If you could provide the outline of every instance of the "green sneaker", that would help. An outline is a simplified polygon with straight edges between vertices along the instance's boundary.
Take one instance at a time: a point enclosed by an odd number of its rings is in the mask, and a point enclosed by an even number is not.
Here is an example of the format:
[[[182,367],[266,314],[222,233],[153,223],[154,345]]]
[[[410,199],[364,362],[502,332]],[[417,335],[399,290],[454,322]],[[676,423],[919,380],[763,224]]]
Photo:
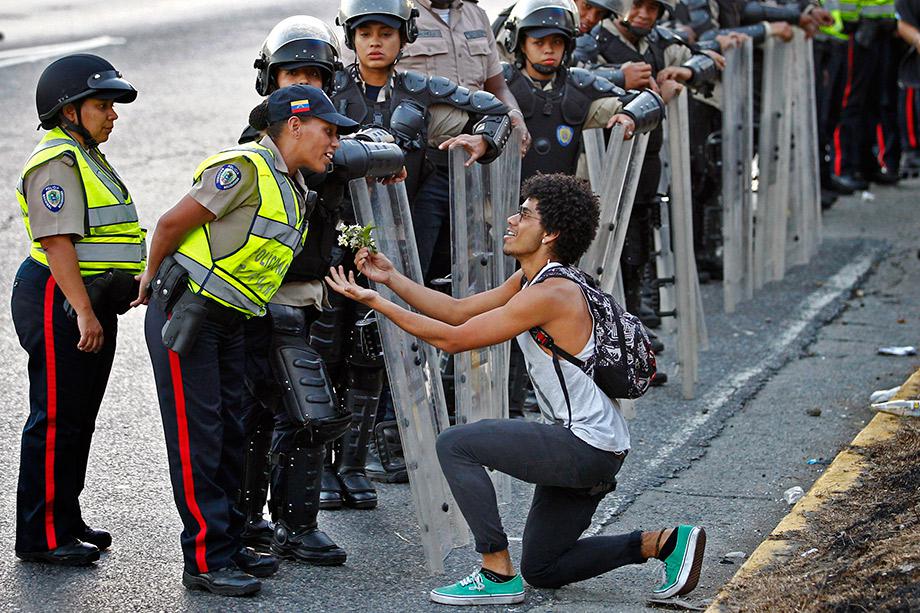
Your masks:
[[[484,576],[481,571],[477,570],[465,578],[453,584],[435,589],[430,591],[430,600],[437,603],[451,605],[496,605],[520,603],[524,601],[524,594],[523,581],[519,573],[513,579],[502,583],[495,583]]]
[[[656,598],[668,598],[672,596],[687,594],[696,587],[699,579],[706,539],[705,529],[698,527],[686,525],[677,526],[677,542],[673,551],[663,562],[662,575],[662,583],[652,592]]]

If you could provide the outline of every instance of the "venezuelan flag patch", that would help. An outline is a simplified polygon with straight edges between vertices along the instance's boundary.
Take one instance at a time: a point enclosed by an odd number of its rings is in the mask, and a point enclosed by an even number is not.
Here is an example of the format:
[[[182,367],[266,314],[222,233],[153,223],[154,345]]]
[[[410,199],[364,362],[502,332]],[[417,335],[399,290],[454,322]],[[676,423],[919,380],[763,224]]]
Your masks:
[[[291,113],[294,114],[301,113],[310,111],[310,102],[307,98],[302,100],[293,101],[290,103]]]

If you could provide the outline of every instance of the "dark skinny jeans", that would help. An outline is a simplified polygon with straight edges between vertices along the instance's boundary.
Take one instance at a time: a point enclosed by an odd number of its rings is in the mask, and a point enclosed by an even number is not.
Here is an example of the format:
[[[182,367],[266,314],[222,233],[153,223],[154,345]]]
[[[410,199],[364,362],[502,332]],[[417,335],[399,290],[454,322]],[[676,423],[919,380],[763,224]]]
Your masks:
[[[454,497],[474,536],[476,551],[482,553],[501,552],[509,546],[501,523],[494,489],[485,466],[536,485],[523,536],[523,550],[520,568],[524,579],[534,587],[553,588],[594,577],[624,565],[646,562],[641,555],[641,531],[620,535],[579,538],[589,526],[597,506],[609,490],[592,493],[587,490],[603,483],[612,483],[626,456],[597,449],[581,440],[566,427],[516,420],[486,420],[452,427],[442,432],[437,441],[438,458]]]

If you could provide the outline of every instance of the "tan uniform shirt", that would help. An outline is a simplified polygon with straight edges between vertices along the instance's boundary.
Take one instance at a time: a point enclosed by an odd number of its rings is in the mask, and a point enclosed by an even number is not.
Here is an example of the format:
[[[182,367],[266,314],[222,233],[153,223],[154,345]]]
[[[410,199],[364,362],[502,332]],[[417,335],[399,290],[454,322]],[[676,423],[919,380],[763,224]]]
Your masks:
[[[82,238],[85,231],[86,201],[82,183],[75,161],[68,155],[62,154],[31,170],[23,180],[23,193],[26,200],[31,231],[34,239],[60,235],[72,235],[76,239]]]
[[[486,79],[501,73],[499,56],[488,16],[484,10],[475,3],[455,0],[450,8],[449,25],[432,11],[430,0],[415,0],[420,13],[417,21],[419,33],[416,41],[404,47],[399,64],[400,70],[412,70],[433,76],[443,76],[474,91],[483,89]]]
[[[248,233],[261,201],[257,178],[258,172],[254,164],[241,154],[239,157],[216,164],[204,170],[188,194],[217,217],[209,224],[211,252],[214,258],[219,258],[240,248],[247,241]],[[323,297],[323,283],[319,281],[284,283],[270,302],[295,306],[319,305]],[[277,147],[270,137],[265,136],[258,142],[273,152],[275,169],[294,178],[294,183],[302,202],[309,191],[300,172],[290,173]]]

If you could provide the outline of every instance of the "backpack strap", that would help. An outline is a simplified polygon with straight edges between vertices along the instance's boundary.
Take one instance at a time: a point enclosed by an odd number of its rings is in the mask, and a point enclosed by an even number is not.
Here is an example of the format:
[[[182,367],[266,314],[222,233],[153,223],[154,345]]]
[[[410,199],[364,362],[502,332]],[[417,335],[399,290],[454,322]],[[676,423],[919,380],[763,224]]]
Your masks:
[[[583,362],[562,349],[556,345],[552,337],[540,327],[533,327],[529,332],[536,343],[548,349],[552,352],[553,366],[559,380],[567,406],[569,422],[567,427],[571,428],[572,422],[572,408],[564,376],[559,359],[560,354],[565,359],[580,368],[583,366]]]

